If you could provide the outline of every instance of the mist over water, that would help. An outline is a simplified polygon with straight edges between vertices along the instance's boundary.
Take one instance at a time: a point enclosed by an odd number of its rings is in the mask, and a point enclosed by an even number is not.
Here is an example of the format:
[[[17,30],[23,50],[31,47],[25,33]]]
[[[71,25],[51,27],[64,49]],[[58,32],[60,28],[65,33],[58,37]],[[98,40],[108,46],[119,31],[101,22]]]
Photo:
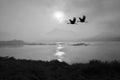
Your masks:
[[[110,61],[115,59],[120,60],[120,53],[119,55],[120,49],[120,42],[86,42],[90,44],[86,46],[84,45],[69,45],[74,43],[74,42],[69,44],[67,43],[63,43],[60,49],[60,44],[59,46],[57,45],[26,45],[18,47],[19,46],[15,47],[10,46],[8,47],[0,47],[0,56],[14,56],[16,58],[25,59],[42,60],[47,60],[49,61],[55,59],[63,59],[61,60],[69,63],[83,62],[87,62],[92,59],[96,59],[104,61],[105,60],[106,60]],[[57,56],[54,55],[57,54]]]

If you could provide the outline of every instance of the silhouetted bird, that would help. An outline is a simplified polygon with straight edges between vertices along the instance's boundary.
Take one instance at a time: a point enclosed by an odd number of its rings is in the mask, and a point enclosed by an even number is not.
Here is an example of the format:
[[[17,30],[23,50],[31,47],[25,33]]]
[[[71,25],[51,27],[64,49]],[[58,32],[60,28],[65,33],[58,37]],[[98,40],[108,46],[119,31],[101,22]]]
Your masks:
[[[80,23],[88,22],[84,20],[86,20],[86,16],[84,14],[82,18],[80,17],[79,16],[79,20],[81,20],[76,22],[82,22]]]
[[[76,24],[76,19],[77,18],[73,17],[73,20],[69,19],[70,23],[66,23],[69,24]]]

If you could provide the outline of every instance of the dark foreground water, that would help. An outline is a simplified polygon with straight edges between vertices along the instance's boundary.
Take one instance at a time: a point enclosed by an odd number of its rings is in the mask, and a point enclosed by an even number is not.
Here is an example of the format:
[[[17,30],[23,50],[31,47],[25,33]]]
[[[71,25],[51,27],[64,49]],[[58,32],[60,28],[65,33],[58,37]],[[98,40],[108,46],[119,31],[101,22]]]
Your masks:
[[[61,50],[67,55],[64,56],[64,60],[69,63],[80,62],[87,62],[92,59],[105,60],[106,60],[110,61],[115,59],[120,60],[120,42],[87,42],[90,44],[87,46],[82,45],[76,46],[72,46],[65,44],[61,46],[65,47]],[[57,45],[25,45],[23,46],[14,46],[0,47],[0,56],[14,56],[15,58],[26,59],[43,60],[49,60],[56,59],[57,57],[53,55],[56,53]]]

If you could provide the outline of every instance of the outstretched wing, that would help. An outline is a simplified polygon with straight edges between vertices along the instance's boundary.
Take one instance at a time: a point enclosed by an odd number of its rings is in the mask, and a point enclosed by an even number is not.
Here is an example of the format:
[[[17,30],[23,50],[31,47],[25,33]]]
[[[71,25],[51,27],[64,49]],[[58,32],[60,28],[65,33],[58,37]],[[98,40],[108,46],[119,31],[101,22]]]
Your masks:
[[[85,22],[86,17],[87,16],[83,15],[83,22]]]
[[[76,20],[75,16],[73,19],[73,24],[75,24]]]
[[[72,23],[72,21],[73,20],[69,19],[70,23]]]
[[[82,18],[80,16],[79,19],[80,21],[79,22],[83,21],[82,20]]]

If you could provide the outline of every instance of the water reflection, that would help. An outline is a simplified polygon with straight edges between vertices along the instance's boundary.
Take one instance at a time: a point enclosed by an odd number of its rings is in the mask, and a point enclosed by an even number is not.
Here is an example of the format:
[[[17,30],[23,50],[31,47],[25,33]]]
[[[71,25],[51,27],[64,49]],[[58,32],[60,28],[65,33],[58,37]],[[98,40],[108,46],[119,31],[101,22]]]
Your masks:
[[[54,55],[58,58],[56,59],[60,62],[63,62],[66,54],[64,51],[63,43],[59,42],[58,41],[57,46],[56,53]]]
[[[116,60],[120,59],[120,53],[119,55],[120,51],[120,42],[87,42],[84,44],[88,44],[88,46],[82,45],[83,44],[82,42],[80,43],[79,41],[79,44],[80,45],[76,45],[78,42],[68,42],[64,43],[60,42],[55,42],[54,44],[56,45],[16,45],[4,46],[0,47],[0,56],[12,56],[16,58],[25,59],[42,60],[46,60],[50,61],[51,60],[56,59],[61,62],[65,61],[66,62],[70,63],[81,62],[87,62],[92,59],[105,60],[109,60],[118,59]],[[74,46],[72,45],[75,44]]]
[[[17,48],[24,47],[24,45],[0,45],[0,48]]]

